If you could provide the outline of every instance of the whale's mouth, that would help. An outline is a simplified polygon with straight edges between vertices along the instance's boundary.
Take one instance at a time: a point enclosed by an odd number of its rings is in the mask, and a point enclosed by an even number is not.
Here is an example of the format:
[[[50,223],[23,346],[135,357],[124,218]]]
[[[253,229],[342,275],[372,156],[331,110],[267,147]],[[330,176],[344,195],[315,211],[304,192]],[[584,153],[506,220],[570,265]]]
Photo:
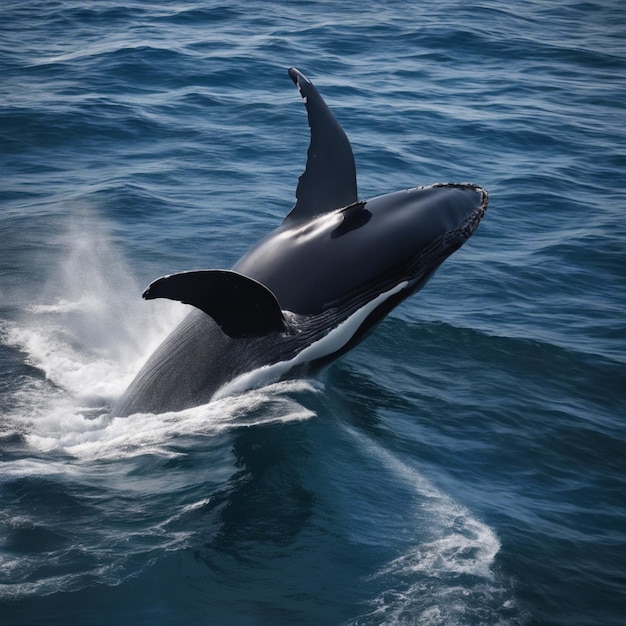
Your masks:
[[[449,256],[458,249],[470,238],[477,228],[485,214],[489,200],[488,192],[479,186],[469,183],[434,184],[433,188],[451,188],[466,191],[470,190],[478,194],[480,200],[468,215],[456,226],[446,231],[421,250],[408,264],[411,272],[419,273],[419,268],[434,270]]]
[[[479,205],[470,214],[457,228],[450,230],[444,234],[443,238],[446,245],[452,245],[459,244],[452,251],[457,249],[474,233],[486,212],[489,200],[488,192],[483,188],[471,183],[462,183],[456,184],[454,183],[450,184],[437,184],[432,187],[449,187],[475,191],[480,197]]]
[[[431,244],[424,248],[408,262],[403,270],[408,281],[407,297],[424,287],[442,263],[465,243],[477,229],[487,209],[489,198],[487,191],[477,185],[466,183],[459,184],[449,184],[433,185],[437,187],[453,187],[463,189],[471,189],[480,195],[480,201],[476,207],[457,227],[450,229],[434,240]]]

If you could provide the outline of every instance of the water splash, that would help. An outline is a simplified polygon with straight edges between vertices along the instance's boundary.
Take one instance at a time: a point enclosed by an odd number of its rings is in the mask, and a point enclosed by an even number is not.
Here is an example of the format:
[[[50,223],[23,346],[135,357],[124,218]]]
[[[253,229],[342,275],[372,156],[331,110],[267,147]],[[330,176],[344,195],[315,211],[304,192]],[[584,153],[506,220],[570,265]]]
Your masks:
[[[29,305],[17,321],[0,321],[0,338],[4,344],[25,352],[27,363],[42,371],[48,381],[82,402],[101,403],[119,395],[146,358],[185,313],[185,307],[161,303],[148,307],[140,298],[141,291],[117,246],[108,226],[94,214],[86,210],[73,218],[57,246],[61,251],[59,258],[48,269],[49,277],[37,300]]]
[[[172,412],[155,415],[138,413],[124,418],[114,417],[106,414],[93,417],[78,410],[72,411],[66,404],[60,404],[45,415],[30,423],[33,429],[25,433],[26,442],[34,449],[40,452],[62,452],[82,461],[125,459],[147,454],[170,458],[186,455],[186,448],[180,444],[187,437],[211,437],[230,429],[255,426],[265,424],[307,420],[315,414],[302,406],[288,395],[314,390],[313,384],[303,381],[288,381],[278,383],[237,396],[233,396],[179,412]]]
[[[119,454],[166,453],[167,443],[174,437],[192,433],[211,434],[237,424],[236,417],[259,407],[268,408],[266,420],[304,419],[310,416],[309,412],[281,397],[282,393],[312,387],[306,383],[278,384],[259,391],[179,413],[169,413],[158,416],[137,415],[122,419],[112,418],[108,413],[109,406],[126,388],[138,369],[172,328],[189,310],[178,303],[144,303],[139,296],[141,290],[117,247],[108,225],[92,212],[86,210],[73,218],[59,243],[62,253],[37,301],[30,304],[18,321],[0,321],[0,341],[24,353],[26,362],[44,374],[44,379],[33,376],[20,380],[12,390],[14,409],[4,420],[11,421],[34,449],[41,452],[61,451],[79,458],[112,458]],[[244,419],[243,423],[251,425],[255,420]]]

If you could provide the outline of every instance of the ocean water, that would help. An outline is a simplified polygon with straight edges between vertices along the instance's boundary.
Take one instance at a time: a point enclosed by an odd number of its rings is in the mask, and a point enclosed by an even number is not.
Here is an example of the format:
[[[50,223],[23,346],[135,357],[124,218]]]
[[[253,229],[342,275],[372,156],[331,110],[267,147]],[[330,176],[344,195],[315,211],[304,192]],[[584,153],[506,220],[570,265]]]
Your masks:
[[[2,4],[0,24],[0,624],[425,624],[626,624],[626,5],[618,0],[537,2],[268,2],[8,1]],[[304,107],[285,70],[294,64],[313,80],[348,133],[355,153],[360,198],[433,182],[472,181],[490,190],[490,209],[474,237],[443,265],[427,287],[397,308],[367,340],[316,379],[280,382],[179,413],[113,418],[109,410],[151,351],[185,313],[184,304],[141,301],[142,289],[157,276],[187,269],[229,267],[292,208],[309,138]]]

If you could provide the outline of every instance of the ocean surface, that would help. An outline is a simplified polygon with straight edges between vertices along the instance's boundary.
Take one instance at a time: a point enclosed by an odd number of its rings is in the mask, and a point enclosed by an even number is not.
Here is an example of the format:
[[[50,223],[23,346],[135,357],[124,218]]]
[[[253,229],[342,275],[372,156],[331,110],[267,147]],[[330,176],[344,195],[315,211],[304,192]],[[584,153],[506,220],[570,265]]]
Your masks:
[[[0,13],[0,624],[433,625],[626,625],[626,5],[623,1],[485,2],[331,1],[272,2],[8,1]],[[316,378],[277,383],[182,412],[114,418],[110,409],[153,349],[186,313],[184,304],[142,301],[144,287],[160,275],[189,269],[228,268],[291,210],[309,139],[305,108],[286,71],[293,64],[312,79],[347,132],[355,153],[361,199],[422,184],[471,181],[490,191],[490,207],[479,229],[422,290],[397,308],[367,340]]]

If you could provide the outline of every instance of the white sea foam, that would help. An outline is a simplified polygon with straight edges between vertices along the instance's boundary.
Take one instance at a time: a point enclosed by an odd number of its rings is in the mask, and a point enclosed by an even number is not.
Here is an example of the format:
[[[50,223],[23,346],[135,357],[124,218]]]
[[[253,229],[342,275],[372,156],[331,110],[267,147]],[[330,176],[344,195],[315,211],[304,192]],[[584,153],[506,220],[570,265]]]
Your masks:
[[[49,268],[49,278],[46,285],[17,321],[4,321],[0,327],[0,337],[3,342],[25,352],[29,363],[43,371],[48,380],[67,391],[71,396],[84,400],[95,397],[109,399],[121,393],[145,359],[185,313],[185,308],[177,304],[148,306],[140,299],[141,289],[126,266],[123,256],[117,249],[107,226],[93,214],[86,212],[75,219],[67,229],[63,240],[57,243],[63,254],[57,265]]]
[[[45,350],[36,333],[14,328],[9,334],[46,373],[58,385],[64,385],[61,390],[44,381],[35,380],[13,393],[16,408],[5,417],[35,450],[42,452],[60,451],[81,459],[125,458],[149,453],[175,457],[171,443],[187,435],[208,435],[217,434],[227,429],[260,424],[308,419],[314,414],[291,398],[290,394],[316,390],[313,383],[301,380],[281,382],[182,411],[159,414],[136,414],[121,418],[110,417],[107,404],[94,402],[93,394],[100,393],[109,398],[121,389],[118,379],[125,369],[112,360],[96,359],[92,361],[83,353],[62,341],[48,342]],[[5,467],[5,471],[29,471],[21,466]],[[34,474],[41,473],[42,467],[32,467]],[[86,395],[90,404],[84,404]]]
[[[366,452],[369,458],[376,459],[384,470],[391,473],[395,482],[409,488],[414,494],[407,509],[408,535],[403,550],[370,577],[383,589],[370,602],[370,611],[358,617],[353,623],[364,624],[376,623],[403,624],[407,615],[411,615],[411,623],[458,625],[477,621],[471,612],[479,605],[483,611],[492,610],[495,622],[502,607],[514,605],[513,591],[496,574],[494,567],[501,544],[494,530],[438,488],[415,468],[358,431],[346,426],[346,430]],[[412,524],[415,532],[409,532]]]
[[[155,415],[138,413],[124,418],[113,418],[106,414],[93,419],[77,411],[68,411],[65,405],[30,423],[31,428],[26,431],[25,438],[32,447],[43,452],[61,451],[83,460],[126,458],[146,454],[153,454],[172,457],[183,453],[177,448],[175,452],[172,445],[185,436],[209,436],[219,434],[224,430],[272,423],[298,421],[312,417],[313,413],[285,394],[314,389],[313,385],[305,381],[286,381],[182,411]]]

